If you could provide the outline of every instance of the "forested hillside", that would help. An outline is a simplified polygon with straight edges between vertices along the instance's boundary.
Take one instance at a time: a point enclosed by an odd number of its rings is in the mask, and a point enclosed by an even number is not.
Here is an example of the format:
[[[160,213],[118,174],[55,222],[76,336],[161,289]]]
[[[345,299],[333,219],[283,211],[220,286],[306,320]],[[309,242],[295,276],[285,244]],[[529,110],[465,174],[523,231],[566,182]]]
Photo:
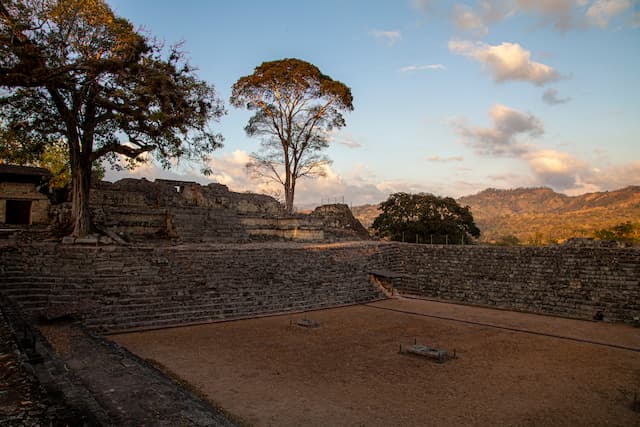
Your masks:
[[[476,223],[482,232],[480,242],[495,242],[531,244],[544,244],[563,241],[571,237],[593,237],[598,230],[607,229],[626,222],[640,224],[640,186],[631,186],[615,191],[589,193],[573,197],[555,192],[549,188],[522,188],[511,190],[488,189],[474,195],[459,198],[458,203],[470,206]],[[353,214],[368,228],[379,213],[375,204],[353,207]]]

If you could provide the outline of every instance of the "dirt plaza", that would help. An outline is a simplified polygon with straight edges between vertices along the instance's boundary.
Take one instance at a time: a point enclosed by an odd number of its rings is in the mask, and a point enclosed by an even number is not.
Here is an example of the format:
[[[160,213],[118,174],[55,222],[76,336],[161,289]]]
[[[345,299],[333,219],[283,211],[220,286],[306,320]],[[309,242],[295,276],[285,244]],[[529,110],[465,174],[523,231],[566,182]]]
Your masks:
[[[242,423],[259,426],[330,425],[397,425],[412,426],[435,425],[618,425],[623,426],[640,425],[639,399],[640,391],[640,329],[624,325],[584,321],[412,299],[392,299],[372,303],[310,312],[116,335],[108,337],[173,376]],[[440,363],[399,351],[415,343],[455,352],[456,358]],[[317,327],[303,327],[297,323],[304,318],[317,323]]]

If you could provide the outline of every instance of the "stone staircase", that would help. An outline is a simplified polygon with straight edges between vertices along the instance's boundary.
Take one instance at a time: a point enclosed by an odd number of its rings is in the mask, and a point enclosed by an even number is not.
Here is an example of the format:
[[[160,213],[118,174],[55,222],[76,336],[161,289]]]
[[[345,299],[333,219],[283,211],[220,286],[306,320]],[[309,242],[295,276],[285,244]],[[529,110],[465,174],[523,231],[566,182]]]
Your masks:
[[[317,250],[310,254],[310,249],[303,247],[281,247],[265,245],[223,245],[195,248],[70,247],[52,244],[0,250],[0,290],[33,316],[59,317],[69,315],[81,318],[88,327],[103,333],[174,326],[295,311],[302,311],[372,301],[384,297],[368,279],[365,266],[359,262],[375,250],[355,247]]]

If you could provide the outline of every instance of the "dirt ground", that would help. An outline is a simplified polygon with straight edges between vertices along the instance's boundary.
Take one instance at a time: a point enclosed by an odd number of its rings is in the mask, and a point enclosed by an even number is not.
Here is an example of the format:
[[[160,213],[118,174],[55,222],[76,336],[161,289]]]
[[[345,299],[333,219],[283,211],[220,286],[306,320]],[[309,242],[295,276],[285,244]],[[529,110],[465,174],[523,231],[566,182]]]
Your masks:
[[[587,426],[640,426],[639,402],[640,396],[640,328],[574,320],[408,299],[395,299],[370,304],[297,314],[110,336],[117,342],[143,358],[151,360],[198,390],[212,402],[251,426],[428,426],[432,425]],[[399,353],[400,344],[409,345],[419,343],[456,352],[457,358],[441,364],[419,357]],[[295,325],[301,318],[320,322],[318,328],[305,328]]]

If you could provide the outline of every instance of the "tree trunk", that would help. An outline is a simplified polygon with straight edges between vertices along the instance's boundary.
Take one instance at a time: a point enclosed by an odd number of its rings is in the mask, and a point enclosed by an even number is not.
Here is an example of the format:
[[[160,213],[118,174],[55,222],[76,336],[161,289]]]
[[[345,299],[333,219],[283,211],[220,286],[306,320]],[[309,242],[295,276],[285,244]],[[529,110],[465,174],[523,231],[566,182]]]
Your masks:
[[[75,161],[72,165],[72,214],[74,225],[72,237],[82,237],[91,233],[91,218],[89,206],[90,187],[91,177],[91,162]]]
[[[285,192],[285,206],[287,214],[292,215],[294,211],[294,188],[290,183],[289,187],[285,186],[284,190]]]

